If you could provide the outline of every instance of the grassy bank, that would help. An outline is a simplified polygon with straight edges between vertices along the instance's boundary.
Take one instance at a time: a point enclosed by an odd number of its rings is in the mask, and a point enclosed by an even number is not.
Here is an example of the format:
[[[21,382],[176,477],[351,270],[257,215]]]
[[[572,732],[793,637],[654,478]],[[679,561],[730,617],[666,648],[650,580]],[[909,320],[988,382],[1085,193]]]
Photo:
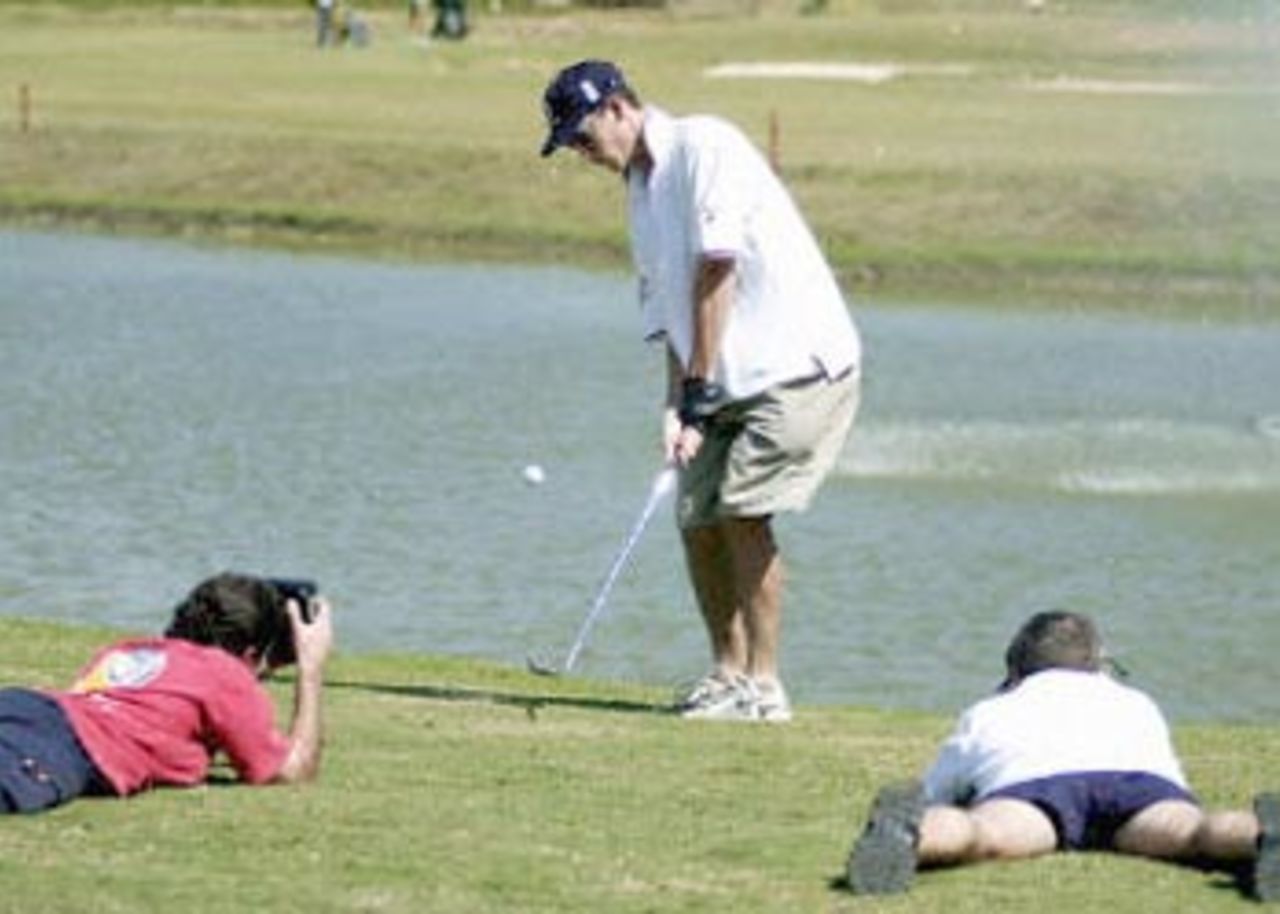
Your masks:
[[[881,298],[963,299],[1277,316],[1280,312],[1280,167],[1276,158],[1276,23],[1250,19],[1256,3],[1054,4],[1035,16],[1018,3],[839,2],[819,16],[801,16],[774,3],[755,16],[695,16],[698,6],[677,5],[674,10],[495,15],[476,3],[476,32],[466,43],[421,45],[408,37],[398,5],[366,9],[375,37],[371,47],[322,53],[310,46],[310,15],[303,4],[272,8],[0,6],[0,172],[0,219],[8,222],[203,237],[403,258],[506,259],[618,268],[626,264],[626,242],[616,182],[565,157],[540,161],[539,91],[558,64],[585,55],[621,59],[644,95],[677,111],[707,110],[727,114],[777,154],[780,167],[850,287]],[[876,86],[847,81],[711,78],[707,68],[736,61],[892,62],[908,68],[901,77]]]
[[[665,696],[637,687],[532,678],[522,672],[445,657],[339,657],[332,666],[327,700],[328,746],[324,777],[306,789],[211,788],[153,793],[126,801],[85,800],[46,815],[6,821],[0,832],[1,911],[397,912],[858,911],[965,912],[1012,911],[1211,912],[1254,909],[1215,876],[1105,855],[1081,855],[927,875],[907,899],[856,900],[831,885],[876,784],[924,765],[948,722],[931,716],[858,709],[802,708],[791,726],[772,728],[687,724],[656,711]],[[1195,726],[1176,732],[1190,775],[1210,804],[1246,804],[1259,784],[1280,785],[1280,733],[1273,728]],[[0,619],[0,682],[60,685],[108,633]],[[276,686],[283,709],[290,687]]]

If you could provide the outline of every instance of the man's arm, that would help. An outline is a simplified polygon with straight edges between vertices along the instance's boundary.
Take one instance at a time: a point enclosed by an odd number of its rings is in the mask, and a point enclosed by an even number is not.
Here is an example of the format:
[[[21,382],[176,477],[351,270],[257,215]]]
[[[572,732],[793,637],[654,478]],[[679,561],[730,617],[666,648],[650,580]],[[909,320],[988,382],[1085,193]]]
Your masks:
[[[295,687],[293,719],[289,734],[290,750],[273,782],[280,783],[297,783],[312,780],[318,773],[323,744],[321,702],[323,687],[323,668],[331,649],[333,637],[330,606],[326,600],[317,598],[313,603],[314,615],[312,622],[302,622],[297,604],[291,600],[286,606],[293,630],[297,657],[297,675]]]
[[[679,417],[679,411],[684,373],[679,357],[668,342],[666,347],[667,357],[667,388],[663,412],[662,437],[664,461],[670,464],[676,460],[676,453],[682,429]]]
[[[979,757],[972,729],[972,719],[966,712],[961,717],[953,731],[943,743],[933,763],[924,776],[923,781],[927,801],[932,804],[966,805],[973,797],[976,787],[974,781]]]
[[[724,332],[734,300],[734,262],[732,258],[709,258],[704,256],[700,259],[693,289],[693,346],[687,376],[693,378],[710,379],[718,357]]]
[[[710,258],[704,256],[699,262],[693,290],[693,330],[692,351],[687,369],[683,368],[673,354],[669,357],[668,388],[668,405],[664,421],[664,441],[667,458],[686,466],[701,447],[702,433],[699,426],[679,417],[673,425],[672,415],[687,412],[706,400],[711,391],[707,386],[718,359],[724,333],[734,301],[734,261],[730,258]]]

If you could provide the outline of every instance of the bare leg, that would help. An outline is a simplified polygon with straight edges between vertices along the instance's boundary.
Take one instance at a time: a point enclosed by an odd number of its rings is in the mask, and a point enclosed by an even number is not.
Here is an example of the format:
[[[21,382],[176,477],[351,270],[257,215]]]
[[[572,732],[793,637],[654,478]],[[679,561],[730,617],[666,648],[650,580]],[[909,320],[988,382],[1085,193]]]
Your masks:
[[[1244,811],[1226,811],[1207,813],[1191,802],[1169,800],[1153,804],[1136,815],[1116,833],[1115,850],[1125,853],[1162,859],[1219,863],[1235,863],[1252,860],[1256,856],[1259,828],[1257,817],[1253,813]]]
[[[846,865],[846,881],[853,892],[866,895],[894,894],[908,890],[918,870],[933,867],[953,866],[986,860],[1027,858],[1050,853],[1057,848],[1057,833],[1050,819],[1034,805],[1019,800],[996,799],[968,808],[945,805],[924,806],[923,790],[918,781],[883,787],[874,801],[866,825],[856,841]]]
[[[969,809],[947,806],[932,806],[927,809],[920,825],[918,859],[920,867],[960,865],[984,860],[1029,858],[1053,852],[1057,847],[1057,835],[1051,820],[1034,804],[1012,799],[994,799]]]
[[[765,684],[776,683],[778,678],[778,650],[780,627],[783,566],[772,532],[770,518],[734,518],[723,525],[732,571],[735,602],[740,609],[746,638],[746,672],[752,679]]]
[[[687,529],[682,532],[688,570],[710,642],[713,662],[717,671],[727,679],[746,672],[748,661],[747,634],[743,616],[736,602],[733,565],[729,552],[724,525],[718,524]]]

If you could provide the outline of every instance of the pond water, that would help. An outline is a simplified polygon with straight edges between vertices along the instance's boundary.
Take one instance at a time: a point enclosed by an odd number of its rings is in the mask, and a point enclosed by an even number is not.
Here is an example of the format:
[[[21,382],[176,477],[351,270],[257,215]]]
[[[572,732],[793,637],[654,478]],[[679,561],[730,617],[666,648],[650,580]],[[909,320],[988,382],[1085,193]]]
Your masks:
[[[522,664],[529,651],[565,651],[639,509],[656,468],[661,353],[641,343],[630,279],[555,268],[404,266],[58,234],[0,232],[0,543],[0,613],[155,630],[194,581],[222,569],[318,578],[337,603],[343,650],[448,652]],[[791,571],[784,625],[784,667],[796,701],[952,710],[993,686],[1008,635],[1030,611],[1067,606],[1095,614],[1137,683],[1153,691],[1175,717],[1275,721],[1280,708],[1275,672],[1280,640],[1280,325],[1182,323],[1077,314],[1032,315],[858,304],[868,355],[863,410],[852,441],[813,509],[778,526]],[[580,661],[581,674],[672,685],[703,672],[707,654],[666,510],[642,539]],[[546,482],[531,486],[521,471],[539,464]]]

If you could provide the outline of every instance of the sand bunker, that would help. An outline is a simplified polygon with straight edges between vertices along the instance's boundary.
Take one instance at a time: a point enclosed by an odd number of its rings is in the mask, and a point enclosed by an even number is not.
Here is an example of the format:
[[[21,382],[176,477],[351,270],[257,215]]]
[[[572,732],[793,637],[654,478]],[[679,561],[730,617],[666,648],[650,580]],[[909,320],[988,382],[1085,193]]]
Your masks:
[[[1058,77],[1051,80],[1030,81],[1024,84],[1024,88],[1034,91],[1115,95],[1198,95],[1221,91],[1205,84],[1178,82],[1125,81]]]
[[[844,81],[872,85],[884,84],[903,77],[917,76],[936,77],[967,77],[973,75],[975,67],[963,64],[940,64],[879,62],[758,61],[754,62],[728,62],[705,69],[704,74],[707,78],[813,80]],[[1028,91],[1104,95],[1186,96],[1261,91],[1240,86],[1216,86],[1204,83],[1177,81],[1135,81],[1096,79],[1061,76],[1050,79],[1022,81],[1013,86]]]
[[[966,65],[834,62],[799,62],[733,62],[721,64],[707,69],[704,74],[710,78],[749,78],[826,80],[849,81],[867,84],[880,84],[905,76],[916,75],[964,76],[972,72],[972,68]]]

